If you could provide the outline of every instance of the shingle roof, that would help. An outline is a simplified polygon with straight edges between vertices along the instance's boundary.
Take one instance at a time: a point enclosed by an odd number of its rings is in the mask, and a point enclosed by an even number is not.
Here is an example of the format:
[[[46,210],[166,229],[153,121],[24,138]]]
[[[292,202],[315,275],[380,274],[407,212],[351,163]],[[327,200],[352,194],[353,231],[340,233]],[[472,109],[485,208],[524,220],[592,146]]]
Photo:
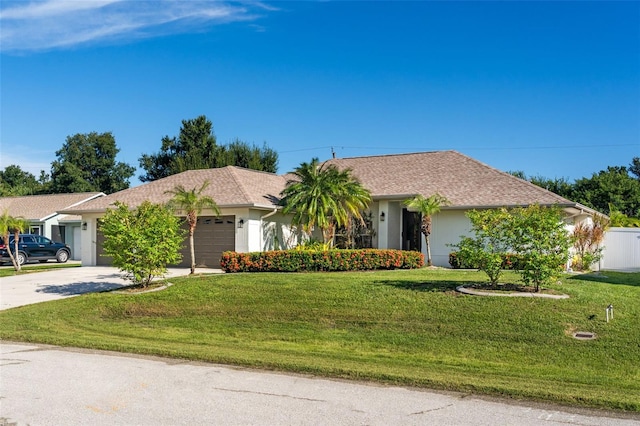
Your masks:
[[[16,217],[22,217],[28,220],[35,221],[43,221],[57,214],[57,212],[66,208],[70,208],[87,200],[89,200],[105,195],[101,192],[87,192],[85,193],[55,194],[24,196],[6,197],[0,197],[0,212],[8,211],[9,215]]]
[[[203,193],[213,198],[220,208],[229,207],[241,207],[272,208],[276,207],[279,195],[286,185],[285,177],[269,173],[246,169],[234,166],[228,166],[221,168],[194,170],[190,170],[138,186],[114,193],[102,198],[90,201],[74,208],[66,209],[65,213],[77,214],[91,212],[101,212],[112,206],[117,200],[131,207],[136,207],[144,201],[150,201],[154,203],[165,203],[171,199],[173,195],[166,193],[180,185],[189,190],[193,188],[199,189],[205,181],[209,181],[209,185]]]
[[[495,207],[525,206],[536,203],[543,205],[559,205],[563,207],[573,207],[592,212],[594,211],[524,180],[503,172],[455,151],[439,151],[405,154],[359,157],[327,160],[329,164],[334,164],[341,169],[350,168],[363,185],[371,191],[373,199],[391,199],[400,200],[419,194],[429,196],[437,192],[446,197],[451,203],[451,208]],[[279,195],[293,175],[279,175],[231,166],[220,168],[187,171],[93,200],[76,207],[65,209],[63,213],[74,214],[105,211],[117,200],[134,208],[146,200],[156,203],[166,203],[172,196],[165,191],[173,190],[179,184],[187,189],[198,188],[207,180],[211,183],[204,193],[212,197],[221,208],[236,207],[272,208],[277,207]]]
[[[374,199],[392,198],[399,199],[421,194],[427,197],[435,193],[445,196],[451,203],[451,207],[479,207],[522,206],[536,203],[544,205],[560,204],[573,207],[576,203],[526,181],[498,170],[455,151],[439,151],[407,154],[347,158],[327,160],[329,164],[334,164],[341,169],[350,168],[363,185],[370,190]]]

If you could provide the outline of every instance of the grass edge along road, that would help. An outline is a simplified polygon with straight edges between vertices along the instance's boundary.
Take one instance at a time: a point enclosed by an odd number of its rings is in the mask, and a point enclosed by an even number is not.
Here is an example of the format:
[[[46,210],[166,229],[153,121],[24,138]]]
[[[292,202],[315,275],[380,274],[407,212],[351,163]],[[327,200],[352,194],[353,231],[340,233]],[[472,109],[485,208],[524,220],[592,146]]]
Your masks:
[[[285,274],[234,274],[173,278],[173,286],[159,292],[143,294],[94,294],[0,311],[0,339],[148,354],[319,375],[545,401],[574,405],[640,412],[640,274],[607,273],[565,277],[551,288],[572,296],[566,300],[464,296],[454,290],[457,285],[484,281],[484,275],[474,271],[433,270],[425,269],[409,271]],[[574,331],[596,332],[596,340],[580,341],[571,337]],[[615,319],[606,323],[603,310],[611,303],[615,308]],[[504,282],[515,282],[518,276],[507,272]]]

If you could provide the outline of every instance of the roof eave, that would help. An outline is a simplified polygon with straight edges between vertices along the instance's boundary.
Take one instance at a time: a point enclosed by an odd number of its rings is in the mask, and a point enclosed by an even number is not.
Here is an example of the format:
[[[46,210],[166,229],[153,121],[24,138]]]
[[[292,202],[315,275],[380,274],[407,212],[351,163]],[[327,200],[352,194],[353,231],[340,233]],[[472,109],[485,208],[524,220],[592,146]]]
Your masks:
[[[245,204],[232,204],[218,205],[218,209],[232,209],[245,208],[261,210],[272,210],[275,208],[281,210],[283,207],[271,204],[265,204],[247,203]],[[72,215],[95,214],[105,213],[107,209],[112,208],[112,206],[96,209],[87,209],[83,210],[77,209],[68,209],[62,210],[57,213],[61,214]]]

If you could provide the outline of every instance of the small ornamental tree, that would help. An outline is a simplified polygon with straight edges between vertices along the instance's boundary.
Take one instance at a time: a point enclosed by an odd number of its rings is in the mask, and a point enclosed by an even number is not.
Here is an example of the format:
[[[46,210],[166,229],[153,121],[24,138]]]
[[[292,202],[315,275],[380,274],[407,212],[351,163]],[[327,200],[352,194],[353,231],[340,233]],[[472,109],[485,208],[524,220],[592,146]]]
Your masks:
[[[525,284],[535,286],[535,292],[539,291],[541,285],[557,276],[562,270],[568,259],[570,238],[562,220],[562,211],[556,207],[550,208],[537,205],[532,205],[525,208],[512,209],[509,224],[510,231],[509,236],[511,246],[514,251],[522,256],[524,260],[522,269],[519,271]]]
[[[597,262],[602,258],[602,254],[604,247],[601,245],[604,239],[606,229],[609,223],[604,217],[598,216],[594,218],[592,223],[580,222],[575,226],[572,234],[573,246],[576,249],[577,261],[571,266],[578,270],[589,270],[593,264]]]
[[[510,248],[510,213],[503,207],[502,209],[477,210],[469,211],[467,215],[471,222],[471,231],[475,234],[475,238],[463,236],[460,243],[456,246],[459,250],[459,256],[474,265],[478,265],[478,269],[486,273],[492,286],[496,286],[503,270],[503,261]]]
[[[180,219],[173,214],[172,210],[164,206],[145,201],[138,207],[132,210],[124,203],[116,202],[116,209],[109,209],[105,215],[100,221],[100,229],[105,236],[104,249],[105,254],[113,258],[113,265],[127,274],[127,278],[143,287],[147,286],[155,276],[163,276],[167,271],[167,265],[179,263],[182,257],[180,253],[184,239],[184,232],[180,227]]]

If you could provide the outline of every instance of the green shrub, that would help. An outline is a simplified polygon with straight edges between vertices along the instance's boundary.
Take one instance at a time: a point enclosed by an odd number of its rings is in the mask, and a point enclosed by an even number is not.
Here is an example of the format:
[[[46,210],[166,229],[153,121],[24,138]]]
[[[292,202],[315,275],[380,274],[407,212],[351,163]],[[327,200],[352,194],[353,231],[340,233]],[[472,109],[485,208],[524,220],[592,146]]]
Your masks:
[[[467,256],[462,252],[457,251],[449,253],[449,263],[453,269],[479,269],[479,265],[475,263]],[[525,261],[524,256],[513,253],[507,253],[502,255],[502,269],[509,270],[519,270],[523,268],[524,262]]]
[[[327,250],[323,251],[311,250],[295,250],[242,253],[230,251],[222,253],[221,268],[226,272],[301,272],[324,271],[355,271],[385,269],[412,269],[424,266],[424,254],[413,251],[364,249],[356,250]]]

